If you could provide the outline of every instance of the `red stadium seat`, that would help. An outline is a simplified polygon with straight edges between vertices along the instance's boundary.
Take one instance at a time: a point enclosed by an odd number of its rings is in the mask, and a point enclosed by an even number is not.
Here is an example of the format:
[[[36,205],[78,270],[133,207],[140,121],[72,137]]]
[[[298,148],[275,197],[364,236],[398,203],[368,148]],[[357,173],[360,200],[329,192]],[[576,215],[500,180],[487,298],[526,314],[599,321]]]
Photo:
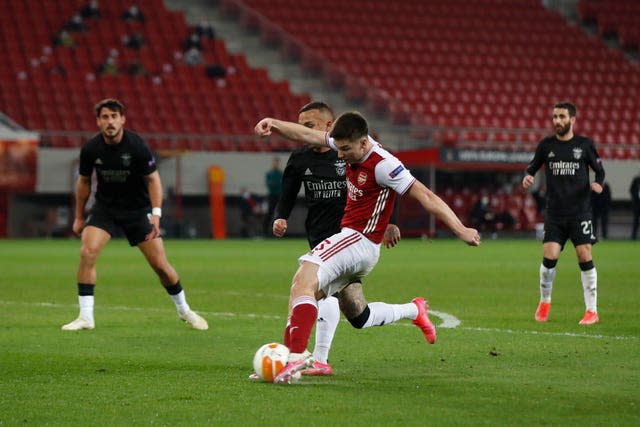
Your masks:
[[[102,19],[90,21],[88,32],[74,34],[77,44],[75,49],[52,47],[45,64],[32,69],[31,59],[42,55],[43,47],[51,44],[50,24],[60,29],[84,2],[80,0],[69,2],[36,2],[44,10],[39,14],[31,14],[29,3],[36,0],[11,0],[9,12],[0,15],[0,51],[5,59],[0,65],[1,92],[0,109],[31,128],[54,131],[95,129],[90,109],[96,101],[105,97],[118,97],[127,104],[129,124],[141,132],[177,134],[211,134],[223,132],[251,133],[250,124],[268,108],[281,115],[291,116],[291,104],[297,110],[300,99],[291,92],[287,82],[272,82],[265,69],[252,69],[242,54],[229,54],[222,39],[204,40],[205,56],[227,67],[228,74],[225,79],[213,80],[206,77],[204,66],[187,67],[174,53],[180,50],[190,31],[182,13],[168,11],[161,0],[140,0],[136,2],[148,17],[144,24],[123,22],[119,15],[132,3],[122,0],[101,4]],[[96,73],[98,67],[113,51],[117,51],[120,75],[116,77],[103,76]],[[147,43],[141,50],[123,48],[121,36],[140,31]],[[148,73],[148,78],[134,78],[126,75],[125,64],[140,60]],[[278,93],[278,98],[256,110],[254,99],[257,93]],[[229,106],[229,100],[243,107],[234,114],[216,120]],[[44,117],[41,105],[47,112],[60,106],[64,107],[56,118]],[[14,87],[15,102],[5,100],[4,88]],[[49,73],[52,66],[64,67],[67,76]],[[230,149],[229,144],[209,144],[215,148]],[[172,139],[157,139],[163,148]],[[18,79],[18,73],[25,73],[26,79]],[[55,140],[56,145],[63,144],[64,139]]]
[[[311,50],[317,55],[299,54],[322,72],[353,101],[365,102],[395,123],[417,126],[414,134],[433,134],[431,127],[448,130],[434,133],[440,143],[453,144],[485,141],[505,148],[534,143],[550,129],[549,106],[559,98],[575,100],[580,112],[577,128],[602,144],[633,143],[640,138],[638,97],[627,96],[640,90],[640,74],[623,54],[607,48],[604,42],[586,35],[535,0],[516,2],[473,0],[461,7],[455,2],[432,0],[408,0],[394,4],[383,2],[328,0],[310,23],[303,11],[310,0],[287,1],[243,0],[256,13],[246,20],[259,30],[294,39],[295,51]],[[21,103],[11,104],[0,96],[0,108],[27,123],[25,115],[36,114],[30,123],[47,126],[29,100],[35,91],[42,94],[42,99],[69,100],[75,108],[84,109],[103,96],[120,96],[132,110],[168,103],[175,110],[188,111],[195,119],[160,120],[152,126],[156,131],[174,133],[251,132],[248,124],[258,116],[270,114],[294,118],[304,100],[293,94],[287,82],[273,83],[265,69],[251,69],[243,55],[229,53],[222,39],[204,40],[205,57],[228,67],[225,79],[207,79],[203,66],[186,66],[178,56],[189,30],[181,12],[168,11],[161,0],[138,0],[139,5],[148,12],[146,24],[127,24],[117,18],[130,2],[119,0],[102,4],[103,19],[89,22],[89,31],[77,35],[78,47],[73,51],[54,47],[48,61],[67,68],[67,80],[49,76],[46,66],[32,68],[31,60],[51,44],[51,27],[63,25],[83,1],[57,2],[37,2],[43,13],[31,14],[30,1],[12,1],[0,18],[0,52],[4,53],[0,71],[3,87],[14,87]],[[617,35],[629,50],[637,43],[640,2],[629,0],[579,0],[579,16]],[[149,73],[161,79],[154,85],[150,79],[133,79],[123,74],[115,78],[97,75],[90,86],[86,77],[110,54],[111,49],[117,49],[121,67],[129,60],[140,59]],[[121,47],[121,35],[135,31],[142,32],[148,44],[138,52]],[[613,138],[607,112],[620,116],[629,127]],[[548,55],[548,47],[560,31],[564,42],[556,55]],[[496,128],[495,138],[468,135],[477,128]],[[579,72],[560,57],[572,56],[583,65]],[[229,0],[221,6],[238,14],[241,9]],[[29,77],[22,85],[17,76],[22,71]],[[334,25],[336,12],[346,25]],[[558,71],[566,75],[566,82],[557,82]],[[291,43],[283,43],[283,49],[292,49]],[[78,105],[84,96],[92,101]],[[136,118],[147,130],[151,126]],[[263,97],[264,92],[279,96]]]

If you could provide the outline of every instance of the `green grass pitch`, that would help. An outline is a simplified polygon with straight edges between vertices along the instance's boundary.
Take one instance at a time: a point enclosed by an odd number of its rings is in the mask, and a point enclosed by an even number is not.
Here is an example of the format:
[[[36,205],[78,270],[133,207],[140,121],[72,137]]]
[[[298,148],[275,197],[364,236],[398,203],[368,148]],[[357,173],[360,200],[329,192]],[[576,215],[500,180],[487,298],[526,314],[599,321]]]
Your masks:
[[[549,323],[539,324],[532,319],[538,299],[538,270],[542,255],[541,243],[533,240],[489,240],[477,249],[452,240],[403,240],[396,249],[383,249],[379,265],[365,281],[367,300],[404,303],[419,295],[428,298],[432,310],[461,320],[457,328],[439,328],[438,343],[428,346],[419,331],[407,321],[385,327],[356,330],[343,320],[338,328],[330,357],[335,373],[331,378],[304,378],[298,385],[282,386],[248,381],[253,353],[268,341],[281,341],[291,277],[297,266],[297,257],[306,250],[306,241],[295,239],[257,241],[165,241],[169,260],[179,272],[191,306],[209,321],[209,331],[193,331],[178,319],[173,304],[138,250],[117,239],[108,244],[99,260],[94,331],[62,332],[59,327],[77,316],[76,271],[80,244],[78,240],[2,240],[0,248],[0,426],[29,425],[112,426],[138,425],[203,426],[306,426],[607,425],[640,425],[640,247],[633,242],[607,241],[594,246],[594,260],[598,270],[600,324],[587,327],[577,326],[584,310],[579,271],[573,247],[568,245],[559,262]],[[443,319],[433,316],[434,323],[442,326]]]

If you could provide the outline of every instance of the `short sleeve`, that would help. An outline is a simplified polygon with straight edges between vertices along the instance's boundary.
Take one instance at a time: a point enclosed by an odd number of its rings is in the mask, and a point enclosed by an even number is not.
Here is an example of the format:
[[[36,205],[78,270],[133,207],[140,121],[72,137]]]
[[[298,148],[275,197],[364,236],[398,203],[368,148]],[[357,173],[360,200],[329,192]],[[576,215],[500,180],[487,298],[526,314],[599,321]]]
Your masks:
[[[146,176],[156,171],[157,169],[157,165],[156,160],[153,154],[147,144],[143,143],[140,146],[141,165],[140,163],[141,173]]]
[[[410,172],[402,163],[400,160],[392,156],[381,161],[376,165],[375,172],[376,182],[382,186],[391,188],[399,194],[402,195],[408,190],[415,181],[415,179]]]
[[[82,148],[80,152],[79,165],[79,169],[78,171],[79,175],[87,177],[92,175],[93,171],[93,164],[92,157],[89,151],[87,143]]]

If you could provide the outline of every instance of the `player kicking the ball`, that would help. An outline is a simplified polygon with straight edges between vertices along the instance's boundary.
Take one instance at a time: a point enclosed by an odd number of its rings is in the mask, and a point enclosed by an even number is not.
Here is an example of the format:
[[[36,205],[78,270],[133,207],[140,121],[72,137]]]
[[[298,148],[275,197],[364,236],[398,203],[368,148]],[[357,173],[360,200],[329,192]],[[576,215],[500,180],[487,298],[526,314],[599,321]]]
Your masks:
[[[402,319],[409,319],[420,328],[429,344],[436,341],[436,329],[428,318],[426,301],[420,296],[405,304],[367,303],[361,287],[349,286],[352,282],[359,281],[371,271],[378,261],[381,241],[392,214],[396,193],[415,198],[427,212],[433,214],[450,228],[460,239],[473,246],[481,244],[478,231],[465,226],[445,202],[414,178],[398,159],[385,150],[374,140],[368,136],[368,123],[359,113],[351,112],[339,116],[330,133],[314,130],[298,124],[269,118],[262,119],[254,129],[258,135],[267,136],[275,132],[288,139],[316,146],[328,146],[337,152],[339,158],[347,161],[347,202],[341,224],[342,230],[319,244],[299,259],[300,267],[293,277],[289,303],[289,314],[285,332],[285,344],[291,351],[287,365],[274,379],[274,383],[289,383],[314,361],[307,349],[308,340],[317,316],[319,299],[338,293],[341,311],[355,328],[387,325]]]
[[[303,187],[307,209],[305,228],[309,245],[311,249],[341,230],[340,225],[346,203],[347,194],[346,175],[346,162],[338,157],[337,152],[325,146],[305,146],[292,152],[287,162],[282,179],[282,192],[275,209],[273,221],[273,234],[278,237],[284,236],[287,230],[289,217],[294,207],[301,187]],[[333,375],[333,369],[329,362],[329,353],[340,318],[339,300],[332,295],[318,301],[318,316],[315,328],[315,344],[313,352],[313,365],[300,373],[303,375],[320,376]],[[316,101],[307,104],[299,110],[298,123],[306,127],[327,132],[331,130],[335,119],[332,109],[325,103]],[[382,244],[388,248],[394,247],[401,240],[401,232],[395,224],[389,224],[383,237]],[[261,379],[255,372],[248,377],[253,380]],[[361,283],[355,281],[348,286],[361,287]]]

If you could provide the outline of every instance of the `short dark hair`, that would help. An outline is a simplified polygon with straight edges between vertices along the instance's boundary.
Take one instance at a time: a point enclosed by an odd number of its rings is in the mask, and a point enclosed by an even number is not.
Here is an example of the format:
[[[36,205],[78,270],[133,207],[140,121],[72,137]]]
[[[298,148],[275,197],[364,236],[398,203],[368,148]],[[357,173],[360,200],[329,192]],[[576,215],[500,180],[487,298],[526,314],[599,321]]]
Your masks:
[[[559,109],[567,109],[570,117],[575,117],[577,113],[577,109],[576,109],[575,105],[570,102],[566,101],[562,101],[564,102],[559,102],[554,105],[554,109],[558,108]]]
[[[341,115],[336,121],[333,128],[330,133],[331,137],[338,140],[344,140],[355,141],[363,137],[368,135],[368,125],[366,120],[359,112],[348,112]]]
[[[333,111],[325,102],[317,101],[313,101],[305,105],[299,110],[299,114],[308,111],[313,110],[317,110],[324,111],[328,112],[331,116],[333,119],[335,116]]]
[[[99,117],[102,109],[105,108],[109,109],[109,110],[118,112],[122,115],[126,114],[125,113],[125,108],[123,104],[119,100],[111,98],[107,98],[100,101],[96,104],[94,108],[96,117]]]

